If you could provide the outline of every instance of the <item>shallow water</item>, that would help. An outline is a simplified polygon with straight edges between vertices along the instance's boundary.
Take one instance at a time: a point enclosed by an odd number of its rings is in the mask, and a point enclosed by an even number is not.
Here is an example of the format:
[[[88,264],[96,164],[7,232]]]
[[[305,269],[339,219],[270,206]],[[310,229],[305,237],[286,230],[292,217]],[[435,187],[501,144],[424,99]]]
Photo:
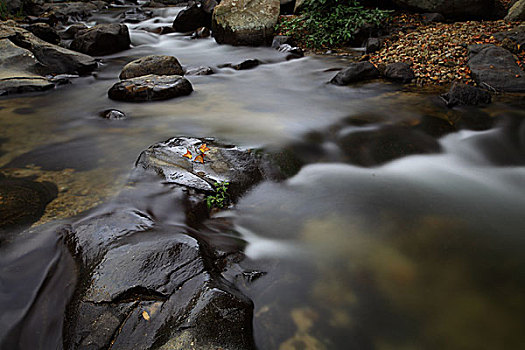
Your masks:
[[[297,142],[308,143],[311,132],[342,133],[389,124],[422,125],[427,117],[448,121],[481,115],[489,116],[494,125],[451,133],[438,138],[443,150],[440,154],[407,156],[370,169],[344,163],[331,142],[324,140],[325,157],[303,167],[296,175],[281,183],[266,181],[252,189],[238,203],[236,209],[216,214],[233,222],[236,231],[247,243],[245,265],[268,273],[251,284],[238,286],[255,301],[255,339],[259,349],[514,349],[523,346],[525,270],[525,217],[525,128],[522,96],[507,100],[501,97],[489,108],[446,109],[435,96],[380,81],[351,87],[338,87],[326,84],[335,73],[328,69],[344,67],[345,60],[326,57],[308,57],[287,62],[282,54],[269,48],[242,48],[216,45],[213,39],[192,40],[180,34],[159,35],[143,30],[170,24],[178,9],[158,10],[154,19],[130,26],[134,48],[105,58],[94,75],[73,80],[72,84],[44,93],[0,97],[0,172],[8,175],[56,182],[60,196],[50,204],[41,222],[66,219],[108,200],[122,189],[139,153],[151,144],[176,136],[214,137],[240,146],[278,149]],[[20,310],[32,310],[30,315],[46,314],[46,304],[38,309],[38,283],[27,282],[50,275],[49,267],[61,260],[62,278],[48,286],[57,294],[72,284],[72,261],[56,246],[57,236],[48,233],[30,240],[25,236],[3,247],[0,275],[0,305],[20,302],[0,319],[0,325],[16,324],[18,328],[2,328],[9,332],[29,332],[36,327],[29,316],[20,324]],[[212,76],[188,76],[196,91],[189,96],[167,101],[139,104],[110,101],[106,94],[126,62],[148,54],[175,55],[184,67],[210,66],[218,72]],[[216,68],[223,63],[236,63],[255,57],[266,64],[245,72]],[[97,115],[107,108],[120,109],[130,117],[124,120],[104,120]],[[13,266],[25,271],[29,265],[39,265],[32,275],[12,277]],[[49,328],[55,337],[60,334],[62,320],[50,311],[56,321]],[[92,21],[115,21],[117,11],[95,16]],[[34,293],[22,298],[15,294],[21,289]]]

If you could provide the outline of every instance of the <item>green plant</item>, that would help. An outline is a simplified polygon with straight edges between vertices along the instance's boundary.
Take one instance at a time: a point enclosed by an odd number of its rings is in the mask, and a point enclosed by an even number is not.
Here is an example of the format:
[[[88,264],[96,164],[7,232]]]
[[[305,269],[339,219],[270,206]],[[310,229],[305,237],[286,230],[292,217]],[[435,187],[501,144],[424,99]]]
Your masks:
[[[215,189],[215,194],[207,196],[206,201],[208,208],[210,209],[213,207],[220,209],[226,207],[230,201],[229,196],[227,192],[228,190],[229,182],[219,182],[221,183],[216,182],[214,185]]]
[[[390,11],[375,9],[369,9],[360,5],[359,0],[306,0],[304,4],[300,15],[282,19],[276,27],[276,31],[284,35],[289,35],[293,37],[302,45],[313,48],[332,47],[344,44],[352,40],[359,29],[365,24],[378,26],[388,18]]]
[[[9,12],[5,0],[0,0],[0,19],[3,20],[7,20],[9,17]]]

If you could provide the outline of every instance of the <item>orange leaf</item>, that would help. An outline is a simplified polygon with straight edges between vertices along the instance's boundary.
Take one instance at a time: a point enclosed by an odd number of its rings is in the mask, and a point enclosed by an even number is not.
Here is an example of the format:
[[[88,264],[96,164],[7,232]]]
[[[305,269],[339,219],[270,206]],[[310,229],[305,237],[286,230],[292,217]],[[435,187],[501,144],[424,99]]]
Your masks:
[[[205,163],[204,162],[204,154],[201,154],[195,157],[195,162]]]
[[[211,149],[209,148],[208,148],[206,144],[204,144],[200,146],[199,149],[202,152],[200,153],[205,153],[207,151]]]
[[[185,157],[189,159],[192,159],[192,155],[190,151],[189,152],[188,148],[186,154],[183,155],[183,157]]]
[[[150,319],[150,315],[145,311],[142,312],[142,317],[147,321],[151,320]]]

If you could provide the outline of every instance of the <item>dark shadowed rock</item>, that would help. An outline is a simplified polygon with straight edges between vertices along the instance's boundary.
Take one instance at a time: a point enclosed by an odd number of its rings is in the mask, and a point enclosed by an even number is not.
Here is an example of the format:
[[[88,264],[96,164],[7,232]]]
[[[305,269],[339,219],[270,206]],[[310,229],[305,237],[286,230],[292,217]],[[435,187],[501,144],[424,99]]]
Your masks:
[[[454,82],[448,92],[442,96],[446,102],[448,107],[452,107],[456,105],[468,105],[489,104],[491,101],[491,94],[487,91],[473,86],[467,85],[463,83]]]
[[[339,72],[330,82],[331,83],[337,85],[347,85],[351,83],[372,79],[379,77],[380,74],[378,70],[372,63],[368,62],[359,62],[357,63],[352,63],[346,68]]]
[[[441,148],[440,144],[432,137],[411,129],[398,126],[388,126],[372,130],[354,131],[341,136],[337,141],[342,150],[347,161],[351,163],[363,166],[375,166],[405,156],[416,154],[428,154],[440,152]]]
[[[179,61],[174,56],[157,55],[153,55],[140,58],[129,63],[124,66],[119,76],[120,79],[128,79],[152,74],[157,75],[183,75],[184,73]]]
[[[64,31],[60,33],[62,39],[66,39],[66,40],[70,39],[74,39],[78,32],[88,29],[88,28],[85,24],[81,23],[74,23],[65,30]]]
[[[130,40],[129,31],[126,25],[120,24],[100,24],[88,29],[78,32],[70,47],[73,50],[81,52],[86,54],[98,56],[102,55],[106,55],[119,52],[128,49],[130,45]]]
[[[210,36],[211,35],[211,31],[206,27],[200,27],[193,33],[192,34],[191,38],[193,39],[197,39],[206,38]]]
[[[50,13],[60,21],[64,23],[73,21],[77,21],[85,19],[90,16],[95,12],[103,7],[105,3],[98,1],[90,1],[88,2],[77,2],[57,3],[47,4],[42,7],[44,12]]]
[[[261,63],[259,60],[255,59],[250,59],[239,63],[228,66],[236,70],[246,70],[254,68],[261,64]]]
[[[442,22],[446,19],[445,18],[442,14],[438,13],[424,13],[421,15],[424,23],[433,23]]]
[[[26,25],[21,26],[26,29],[32,33],[37,37],[43,40],[52,44],[58,44],[60,41],[60,37],[55,29],[48,24],[44,23],[36,23],[32,24]]]
[[[143,10],[143,9],[139,7],[137,8],[133,8],[125,12],[121,15],[121,19],[123,23],[138,23],[144,21],[153,17],[153,12],[148,10]]]
[[[166,75],[162,76],[156,75],[147,75],[120,81],[114,84],[109,90],[108,93],[109,98],[116,100],[134,102],[140,102],[171,99],[176,97],[189,95],[193,90],[191,83],[180,75]]]
[[[280,0],[255,0],[248,2],[244,2],[232,0],[222,0],[220,4],[215,7],[212,18],[212,33],[218,44],[242,45],[251,46],[269,45],[272,41],[274,28],[277,23],[280,11]]]
[[[495,33],[494,36],[496,39],[502,42],[502,47],[503,47],[513,53],[518,54],[522,49],[525,45],[525,25],[521,25],[509,31]]]
[[[211,28],[211,19],[213,10],[217,4],[214,0],[208,1],[206,5],[199,2],[195,2],[191,4],[186,8],[179,12],[174,20],[173,25],[174,30],[178,32],[190,32],[195,30],[201,27]]]
[[[408,83],[415,79],[415,75],[413,71],[407,63],[401,62],[392,63],[387,65],[385,69],[384,74],[385,78],[398,82],[403,83]]]
[[[372,53],[378,51],[381,47],[381,42],[379,38],[368,38],[365,45],[366,49],[366,53]]]
[[[113,120],[125,119],[126,117],[125,113],[124,113],[121,111],[114,109],[107,109],[109,110],[102,111],[99,115],[103,118]]]
[[[215,73],[211,67],[202,66],[200,67],[195,67],[189,68],[185,71],[185,75],[191,76],[192,75],[210,75]]]
[[[28,225],[37,221],[43,214],[47,204],[57,197],[57,187],[53,184],[49,182],[36,182],[29,179],[5,177],[0,173],[0,229],[4,229],[22,225]]]
[[[486,18],[492,16],[494,8],[494,0],[393,0],[392,2],[397,6],[403,9],[412,10],[425,13],[431,12],[440,13],[446,17],[459,18]]]
[[[506,49],[492,45],[469,45],[470,56],[468,63],[472,76],[478,85],[489,89],[493,89],[498,91],[515,92],[521,92],[525,91],[525,73],[517,64],[512,54]]]

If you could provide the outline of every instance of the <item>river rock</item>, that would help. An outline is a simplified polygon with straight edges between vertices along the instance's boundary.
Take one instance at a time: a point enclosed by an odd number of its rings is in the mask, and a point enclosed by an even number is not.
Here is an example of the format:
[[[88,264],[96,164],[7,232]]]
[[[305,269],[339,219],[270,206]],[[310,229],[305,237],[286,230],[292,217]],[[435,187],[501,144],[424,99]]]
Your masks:
[[[71,25],[66,29],[60,33],[61,38],[66,40],[70,39],[74,39],[78,32],[89,28],[84,24],[82,23],[75,23]]]
[[[412,10],[423,13],[430,12],[440,13],[446,17],[457,18],[489,18],[492,16],[494,7],[494,0],[393,0],[392,2],[397,6],[403,9]]]
[[[38,220],[43,214],[47,204],[56,198],[58,191],[55,184],[48,182],[37,182],[29,179],[6,177],[0,173],[0,230],[11,228],[21,225],[28,225]]]
[[[378,51],[381,47],[381,42],[379,38],[368,38],[365,45],[366,49],[366,53],[372,53]]]
[[[454,82],[448,92],[442,96],[446,103],[448,107],[452,107],[456,105],[468,105],[489,104],[491,101],[491,95],[488,91],[472,86],[462,83]]]
[[[60,21],[64,23],[69,22],[75,21],[79,21],[85,19],[90,16],[95,12],[103,8],[106,4],[101,1],[90,1],[88,2],[68,2],[45,4],[42,8],[43,11],[53,15]]]
[[[411,129],[400,126],[385,126],[372,130],[363,130],[353,131],[342,135],[338,138],[337,142],[344,154],[344,158],[350,163],[365,166],[376,166],[395,159],[409,155],[438,153],[441,149],[440,143],[432,137]]]
[[[228,0],[222,0],[220,4],[216,6],[212,18],[212,33],[216,40],[219,44],[242,45],[253,46],[268,45],[272,42],[273,31],[278,19],[280,11],[280,0],[256,0],[248,1]]]
[[[195,30],[201,27],[205,27],[210,28],[211,24],[212,13],[217,3],[215,0],[206,0],[202,2],[195,2],[191,4],[186,8],[180,11],[177,15],[173,23],[173,27],[175,31],[180,32],[190,32]]]
[[[209,75],[214,74],[214,70],[210,67],[206,66],[202,66],[198,67],[193,67],[186,69],[185,74],[185,75],[189,76],[194,75]]]
[[[502,47],[506,49],[515,54],[519,53],[525,45],[525,25],[521,25],[508,31],[500,32],[494,34],[494,37],[498,40],[502,42]]]
[[[42,66],[30,51],[17,46],[7,39],[0,39],[0,95],[23,92],[40,91],[54,88],[54,84],[49,81],[45,78],[38,74],[43,68]]]
[[[101,112],[98,114],[103,118],[112,120],[116,120],[125,119],[126,117],[125,113],[122,112],[122,111],[114,109],[109,109]]]
[[[478,85],[489,89],[493,89],[498,91],[515,92],[521,92],[525,91],[525,73],[517,64],[512,54],[507,49],[492,45],[469,45],[470,56],[468,63],[472,76]]]
[[[199,39],[206,38],[210,37],[211,33],[210,29],[206,27],[200,27],[193,33],[192,34],[191,38],[194,39]]]
[[[291,45],[287,44],[282,44],[278,49],[278,51],[287,55],[286,58],[288,60],[300,58],[304,57],[304,51],[299,47],[292,47]]]
[[[246,60],[236,64],[228,65],[227,66],[236,70],[246,70],[254,68],[260,65],[261,63],[259,60],[255,59],[250,59]]]
[[[92,57],[66,49],[57,45],[54,45],[40,39],[25,29],[9,25],[5,22],[0,22],[0,39],[8,39],[18,46],[26,49],[32,52],[37,59],[45,68],[45,74],[86,74],[92,71],[97,67],[97,63]]]
[[[437,23],[445,21],[445,17],[440,13],[423,13],[421,16],[424,23],[428,24],[431,23]]]
[[[184,73],[179,61],[174,56],[156,55],[151,55],[133,61],[125,65],[122,70],[119,77],[121,79],[128,79],[152,74],[159,75],[183,75]]]
[[[121,15],[121,21],[124,23],[138,23],[149,19],[153,17],[153,12],[148,10],[144,10],[141,8],[133,8],[129,10],[128,10]]]
[[[410,83],[414,78],[415,80],[415,75],[413,71],[407,63],[401,62],[394,62],[396,63],[391,63],[386,66],[384,73],[385,78],[398,82],[403,83]]]
[[[507,15],[505,18],[506,21],[524,21],[525,19],[525,0],[518,0],[509,10]]]
[[[362,62],[352,63],[347,67],[340,72],[329,82],[336,85],[347,85],[351,83],[372,79],[379,77],[380,74],[378,69],[371,63],[367,61]]]
[[[162,76],[156,75],[147,75],[120,81],[114,84],[109,90],[108,93],[109,98],[116,100],[132,102],[140,102],[170,99],[176,97],[189,95],[193,90],[191,83],[180,75],[166,75]]]
[[[141,154],[137,162],[137,167],[160,175],[166,183],[172,183],[206,193],[213,193],[215,182],[229,182],[229,193],[233,200],[263,178],[261,159],[251,150],[245,150],[234,146],[222,144],[212,139],[182,138],[175,138],[152,146]],[[198,148],[205,144],[209,149],[204,155],[202,164],[195,158],[201,153]],[[183,157],[189,150],[191,158]]]
[[[37,37],[43,40],[52,44],[58,44],[60,41],[60,37],[55,29],[48,24],[44,23],[36,23],[32,24],[26,25],[21,26],[26,29],[32,33]]]
[[[99,56],[113,54],[128,49],[131,43],[128,29],[126,25],[112,23],[114,24],[100,24],[86,30],[78,32],[70,47],[73,50],[81,52],[86,54]]]

